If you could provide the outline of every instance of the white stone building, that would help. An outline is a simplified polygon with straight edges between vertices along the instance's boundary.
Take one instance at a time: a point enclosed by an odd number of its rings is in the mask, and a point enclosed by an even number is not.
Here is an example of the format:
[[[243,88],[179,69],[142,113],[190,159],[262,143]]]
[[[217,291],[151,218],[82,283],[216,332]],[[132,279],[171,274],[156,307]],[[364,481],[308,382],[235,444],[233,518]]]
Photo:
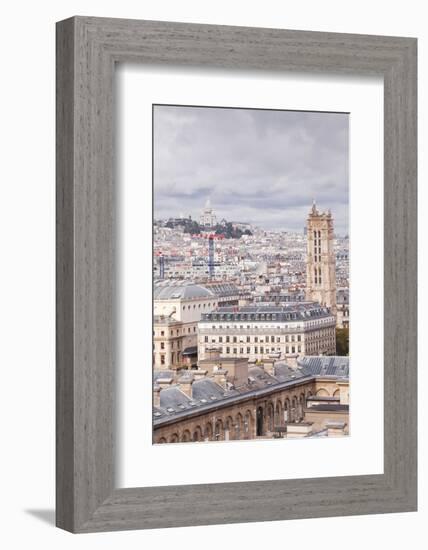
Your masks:
[[[285,359],[303,355],[334,355],[336,351],[335,329],[336,319],[329,309],[316,303],[305,302],[278,306],[263,304],[240,307],[222,307],[212,312],[204,314],[198,325],[198,360],[208,358],[211,348],[217,348],[223,357],[246,357],[251,361],[261,361],[273,356]]]
[[[196,362],[197,356],[197,325],[203,314],[211,311],[217,307],[218,299],[214,292],[202,286],[184,282],[172,284],[168,281],[163,284],[156,285],[154,289],[153,350],[153,364],[155,369],[179,368],[185,366],[190,366]]]

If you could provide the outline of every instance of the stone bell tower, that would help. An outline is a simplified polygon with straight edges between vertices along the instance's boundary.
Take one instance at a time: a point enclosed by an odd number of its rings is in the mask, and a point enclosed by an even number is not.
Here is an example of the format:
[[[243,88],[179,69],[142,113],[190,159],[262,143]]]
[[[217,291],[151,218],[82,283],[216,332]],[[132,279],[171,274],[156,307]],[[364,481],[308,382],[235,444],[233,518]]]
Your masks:
[[[336,265],[334,247],[334,238],[333,219],[329,209],[326,214],[319,212],[314,201],[307,220],[307,266],[306,289],[306,299],[310,301],[315,301],[330,308],[335,316],[337,312],[336,301]]]

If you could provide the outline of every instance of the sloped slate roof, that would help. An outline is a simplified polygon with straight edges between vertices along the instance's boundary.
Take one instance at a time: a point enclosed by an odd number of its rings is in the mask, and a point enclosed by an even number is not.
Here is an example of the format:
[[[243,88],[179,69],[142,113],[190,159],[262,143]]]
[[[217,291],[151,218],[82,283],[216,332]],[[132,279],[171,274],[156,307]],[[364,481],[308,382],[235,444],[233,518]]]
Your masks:
[[[181,284],[170,284],[166,285],[160,284],[155,286],[153,296],[155,300],[186,299],[190,299],[216,297],[215,296],[214,292],[200,285],[185,283]]]
[[[248,368],[248,383],[238,389],[231,387],[225,389],[212,378],[203,378],[193,381],[192,388],[192,398],[188,397],[180,388],[177,383],[160,391],[160,406],[153,409],[155,424],[170,418],[181,417],[195,410],[203,409],[205,411],[222,403],[245,397],[247,395],[258,395],[282,385],[291,385],[305,379],[309,379],[315,376],[329,376],[343,378],[349,378],[349,357],[327,357],[305,356],[298,361],[298,368],[293,368],[284,363],[275,363],[273,375],[269,374],[266,370],[258,366]],[[182,374],[183,378],[193,378],[193,371],[187,371]],[[172,371],[158,371],[161,378],[167,377]],[[323,405],[313,405],[313,407],[322,407]]]
[[[331,376],[345,378],[349,378],[349,357],[345,356],[336,356],[332,357],[326,356],[305,356],[297,360],[298,364],[304,374],[320,376]]]

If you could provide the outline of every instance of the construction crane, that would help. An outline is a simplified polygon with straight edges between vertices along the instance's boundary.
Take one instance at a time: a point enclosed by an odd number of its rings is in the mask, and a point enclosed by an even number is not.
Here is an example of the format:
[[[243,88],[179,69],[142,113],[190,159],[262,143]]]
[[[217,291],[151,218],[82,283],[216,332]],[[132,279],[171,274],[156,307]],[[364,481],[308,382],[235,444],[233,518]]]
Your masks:
[[[162,281],[165,277],[165,258],[162,253],[163,252],[159,251],[155,253],[158,257],[159,273],[159,277]]]
[[[208,233],[204,233],[199,235],[197,235],[208,240],[208,266],[209,278],[213,280],[215,273],[215,266],[220,264],[215,262],[215,249],[214,240],[220,240],[224,239],[224,234]]]
[[[208,261],[209,275],[210,279],[214,279],[214,238],[213,234],[210,234],[208,238],[208,244],[209,250]]]

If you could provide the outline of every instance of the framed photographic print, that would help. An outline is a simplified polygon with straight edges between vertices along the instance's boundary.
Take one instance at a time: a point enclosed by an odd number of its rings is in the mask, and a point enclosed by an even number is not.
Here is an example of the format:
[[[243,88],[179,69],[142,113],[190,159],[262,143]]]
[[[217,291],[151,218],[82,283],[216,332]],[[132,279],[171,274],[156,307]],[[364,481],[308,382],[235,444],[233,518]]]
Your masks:
[[[411,511],[416,509],[416,296],[416,40],[412,38],[355,35],[143,21],[74,17],[57,24],[57,526],[73,532],[80,532],[274,520],[341,515]]]

